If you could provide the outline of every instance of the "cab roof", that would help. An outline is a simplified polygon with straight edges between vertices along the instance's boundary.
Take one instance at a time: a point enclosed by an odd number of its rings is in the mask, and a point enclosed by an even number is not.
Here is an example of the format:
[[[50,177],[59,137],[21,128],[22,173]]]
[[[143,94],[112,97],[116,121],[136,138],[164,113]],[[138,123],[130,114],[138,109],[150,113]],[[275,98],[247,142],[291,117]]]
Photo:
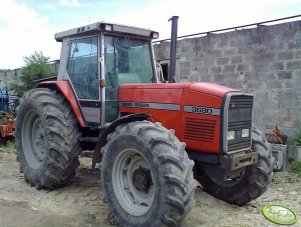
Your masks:
[[[93,33],[96,31],[104,31],[114,33],[130,34],[145,37],[147,37],[151,39],[155,39],[159,37],[159,33],[148,29],[141,28],[124,25],[115,24],[106,22],[98,22],[91,24],[80,27],[75,28],[57,33],[56,32],[55,37],[56,41],[62,42],[64,38]]]

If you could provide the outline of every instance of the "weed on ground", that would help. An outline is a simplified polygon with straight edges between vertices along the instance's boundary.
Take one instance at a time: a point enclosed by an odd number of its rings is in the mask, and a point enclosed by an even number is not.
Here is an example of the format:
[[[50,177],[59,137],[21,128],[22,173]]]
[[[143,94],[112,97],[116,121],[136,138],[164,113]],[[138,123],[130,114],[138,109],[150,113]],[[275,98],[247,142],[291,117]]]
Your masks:
[[[0,146],[0,154],[3,153],[14,153],[15,151],[15,142],[13,141],[7,141],[6,143]]]
[[[301,161],[297,160],[294,160],[291,164],[291,172],[292,172],[299,175],[300,177],[301,175]]]

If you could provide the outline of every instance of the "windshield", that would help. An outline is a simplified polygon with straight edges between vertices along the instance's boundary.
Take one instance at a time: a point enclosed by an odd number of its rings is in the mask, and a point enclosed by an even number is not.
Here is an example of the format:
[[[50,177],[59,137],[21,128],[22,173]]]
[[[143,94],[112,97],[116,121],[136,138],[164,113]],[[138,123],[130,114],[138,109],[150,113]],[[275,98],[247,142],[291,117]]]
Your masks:
[[[106,82],[109,83],[105,85],[115,87],[122,84],[152,83],[154,82],[154,77],[151,54],[150,50],[149,41],[145,40],[139,40],[127,37],[121,37],[105,36],[105,62]]]

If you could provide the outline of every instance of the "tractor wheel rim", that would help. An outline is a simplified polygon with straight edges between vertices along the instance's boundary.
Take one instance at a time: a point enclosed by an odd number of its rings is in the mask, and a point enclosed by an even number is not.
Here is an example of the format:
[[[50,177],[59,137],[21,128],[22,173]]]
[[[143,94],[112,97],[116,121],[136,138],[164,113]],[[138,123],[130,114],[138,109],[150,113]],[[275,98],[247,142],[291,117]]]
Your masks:
[[[126,212],[134,216],[140,216],[146,213],[150,208],[153,203],[155,191],[155,185],[153,179],[153,175],[150,167],[144,156],[141,153],[134,149],[126,149],[121,152],[116,158],[113,168],[112,175],[112,182],[114,191],[117,199],[119,203]]]
[[[40,167],[42,163],[45,158],[46,154],[44,143],[44,131],[42,122],[38,115],[35,111],[32,111],[28,112],[23,121],[22,134],[22,143],[24,155],[27,162],[32,169],[36,169]]]

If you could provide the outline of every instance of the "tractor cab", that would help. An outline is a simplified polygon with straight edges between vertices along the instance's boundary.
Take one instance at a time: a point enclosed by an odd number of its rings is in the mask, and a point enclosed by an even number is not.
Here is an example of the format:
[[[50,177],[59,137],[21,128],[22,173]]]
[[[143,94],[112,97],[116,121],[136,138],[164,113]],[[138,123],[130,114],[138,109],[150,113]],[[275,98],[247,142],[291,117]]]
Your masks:
[[[89,124],[104,125],[107,123],[112,122],[118,118],[118,87],[122,84],[134,84],[157,83],[154,57],[151,40],[158,37],[159,33],[149,30],[102,22],[92,24],[69,30],[55,34],[55,39],[62,43],[61,59],[58,77],[58,80],[65,80],[69,81],[77,99],[86,122]]]

